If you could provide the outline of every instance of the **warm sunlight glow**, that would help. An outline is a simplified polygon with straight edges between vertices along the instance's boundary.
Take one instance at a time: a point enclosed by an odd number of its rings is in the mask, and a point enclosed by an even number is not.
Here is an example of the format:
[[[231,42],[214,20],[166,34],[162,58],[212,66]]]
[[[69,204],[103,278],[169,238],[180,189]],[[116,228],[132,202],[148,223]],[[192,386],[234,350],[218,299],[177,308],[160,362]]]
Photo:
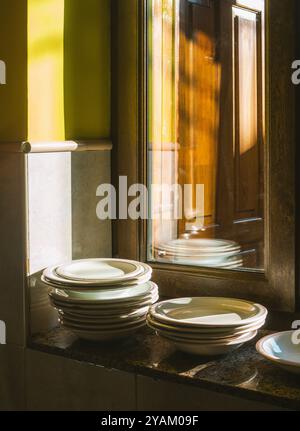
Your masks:
[[[257,91],[257,47],[256,36],[257,32],[256,21],[256,13],[244,11],[234,8],[234,16],[239,18],[238,25],[238,34],[234,35],[235,53],[235,63],[237,68],[235,76],[236,90],[239,101],[236,97],[238,117],[236,120],[239,121],[239,136],[236,137],[239,143],[239,149],[240,155],[246,155],[252,148],[256,147],[258,138],[257,129],[257,106],[258,102]]]
[[[248,8],[259,11],[263,11],[264,9],[265,0],[237,0],[236,3],[239,6],[247,7]]]
[[[33,141],[58,140],[65,140],[64,123],[64,93],[63,89],[64,77],[63,65],[64,47],[64,0],[29,0],[28,5],[28,120],[28,139]]]
[[[249,11],[242,9],[234,7],[233,10],[235,16],[239,16],[239,17],[249,21],[256,21],[256,13],[254,12]]]

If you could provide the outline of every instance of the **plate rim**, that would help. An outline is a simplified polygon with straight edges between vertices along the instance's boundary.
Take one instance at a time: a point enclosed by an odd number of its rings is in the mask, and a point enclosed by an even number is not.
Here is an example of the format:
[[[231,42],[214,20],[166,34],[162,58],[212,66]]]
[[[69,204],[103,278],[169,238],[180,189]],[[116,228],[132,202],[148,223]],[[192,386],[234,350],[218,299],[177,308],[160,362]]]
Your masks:
[[[120,276],[114,277],[111,279],[114,280],[127,279],[126,274],[129,278],[130,273],[132,278],[134,277],[142,272],[142,265],[138,262],[129,260],[113,258],[92,258],[90,259],[81,259],[71,260],[57,266],[55,271],[58,276],[64,279],[78,281],[100,282],[108,279],[90,279],[86,280],[83,278],[79,278],[71,276],[67,276],[59,273],[58,270],[63,267],[69,266],[73,264],[88,262],[97,262],[95,261],[102,262],[108,261],[117,262],[122,262],[126,264],[131,265],[137,269],[129,273],[124,274]]]
[[[73,286],[88,286],[94,288],[104,287],[115,286],[121,283],[125,283],[128,281],[136,281],[138,282],[141,278],[149,276],[149,280],[152,274],[152,270],[151,266],[143,262],[137,262],[141,266],[145,270],[140,272],[137,276],[119,279],[103,279],[96,283],[94,281],[74,280],[66,279],[56,274],[56,269],[61,265],[53,265],[44,269],[42,273],[42,282],[50,284],[52,282],[61,284],[67,286]],[[117,261],[127,261],[127,260],[123,259],[114,259]],[[130,262],[136,262],[134,261],[128,260]],[[135,284],[141,284],[140,282]]]
[[[119,304],[128,302],[145,298],[152,297],[158,293],[158,287],[153,281],[149,281],[143,284],[149,284],[149,290],[145,292],[138,295],[112,299],[91,300],[77,299],[72,299],[64,297],[61,297],[54,292],[55,290],[59,290],[63,291],[65,289],[59,289],[55,288],[49,289],[48,294],[50,298],[53,298],[59,301],[64,302],[67,304],[80,305],[78,304],[85,305],[102,305],[104,306],[108,304],[121,303]]]
[[[255,328],[259,329],[263,327],[265,323],[264,319],[261,320],[260,323],[252,324],[251,326],[247,326],[239,328],[236,329],[238,329],[237,333],[244,332],[248,332],[255,329]],[[156,328],[156,322],[148,318],[149,314],[148,312],[147,321],[148,319],[149,323],[153,330],[157,330],[162,332],[165,330],[162,328],[160,329],[158,324]],[[182,330],[177,331],[178,334],[187,333],[190,335],[199,335],[203,334],[203,332],[187,332],[189,331],[184,328],[179,328]],[[176,328],[168,329],[170,328],[169,324],[165,329],[166,331],[170,332],[174,331],[175,334],[176,332]],[[211,334],[218,334],[218,332],[211,332]],[[209,334],[209,329],[208,332],[204,332],[204,335],[205,334]],[[196,329],[194,328],[187,328],[188,329]]]
[[[263,305],[249,301],[235,298],[217,297],[186,297],[184,298],[177,298],[170,300],[165,300],[151,306],[149,313],[155,317],[158,321],[169,322],[176,322],[180,326],[184,327],[213,328],[232,328],[246,325],[255,322],[261,318],[261,320],[264,316],[267,317],[269,311]],[[208,300],[216,300],[220,301],[222,300],[239,302],[250,305],[254,306],[258,309],[258,313],[254,316],[240,321],[235,323],[218,324],[212,323],[181,322],[177,319],[171,318],[160,314],[156,312],[157,308],[162,305],[176,300],[176,299],[187,300]]]
[[[273,363],[278,364],[285,366],[290,366],[298,368],[300,368],[300,361],[297,363],[279,358],[276,357],[267,353],[263,348],[264,343],[274,337],[282,335],[288,335],[288,334],[292,335],[296,330],[291,330],[289,331],[282,331],[271,334],[268,335],[260,339],[256,344],[256,349],[259,354]]]
[[[197,343],[186,341],[188,342],[182,341],[178,341],[173,339],[169,337],[166,337],[162,334],[161,336],[170,340],[175,343],[182,344],[192,345],[196,346],[198,345],[219,346],[229,346],[239,344],[243,344],[255,338],[258,333],[258,330],[254,330],[246,333],[243,337],[241,336],[231,340],[229,343],[224,343],[222,342],[218,343],[214,342],[210,342],[206,340],[203,342],[195,342]]]
[[[94,306],[92,305],[87,307],[82,304],[64,304],[51,299],[51,305],[53,301],[53,306],[58,309],[63,310],[64,308],[69,309],[75,309],[87,312],[93,311],[94,312],[98,311],[99,312],[106,310],[108,311],[112,309],[136,309],[140,307],[142,308],[146,306],[149,307],[159,300],[159,295],[158,295],[144,301],[132,302],[128,302],[109,304],[105,305],[105,304],[98,306]]]
[[[145,321],[145,317],[141,316],[143,317],[141,317],[135,321],[125,323],[115,322],[117,323],[111,325],[109,324],[103,324],[97,325],[98,324],[85,325],[87,324],[78,322],[80,323],[73,322],[67,319],[67,320],[66,324],[72,326],[76,327],[78,329],[97,330],[103,328],[104,331],[123,329],[125,329],[137,326]],[[59,320],[61,325],[65,327],[65,320],[63,316],[60,316]],[[81,323],[83,326],[82,328]]]

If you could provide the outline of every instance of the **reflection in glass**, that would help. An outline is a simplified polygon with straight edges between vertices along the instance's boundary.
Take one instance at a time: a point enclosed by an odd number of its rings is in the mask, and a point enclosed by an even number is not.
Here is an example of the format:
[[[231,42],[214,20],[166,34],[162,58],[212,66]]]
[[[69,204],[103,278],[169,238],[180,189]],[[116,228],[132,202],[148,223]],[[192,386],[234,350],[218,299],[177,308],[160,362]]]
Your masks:
[[[231,2],[219,0],[192,1],[184,0],[150,0],[148,14],[148,66],[148,116],[149,120],[148,139],[148,162],[149,182],[152,186],[150,203],[151,219],[148,225],[148,258],[153,261],[229,269],[247,269],[264,270],[264,139],[265,93],[264,70],[264,0]]]

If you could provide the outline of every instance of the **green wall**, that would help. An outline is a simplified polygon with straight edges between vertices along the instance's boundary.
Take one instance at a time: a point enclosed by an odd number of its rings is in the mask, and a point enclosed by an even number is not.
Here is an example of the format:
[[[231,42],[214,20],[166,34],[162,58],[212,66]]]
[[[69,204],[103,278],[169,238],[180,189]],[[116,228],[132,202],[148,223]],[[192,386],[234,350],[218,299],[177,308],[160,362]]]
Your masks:
[[[65,117],[66,135],[68,139],[76,137],[90,139],[110,136],[110,9],[110,0],[65,0]]]
[[[110,0],[62,0],[64,4],[63,11],[64,17],[63,42],[63,98],[58,98],[63,105],[51,107],[52,111],[56,109],[60,117],[59,121],[64,123],[65,139],[95,139],[110,136],[111,129],[110,110],[111,96],[110,33]],[[32,76],[31,71],[32,59],[28,57],[28,52],[29,35],[34,33],[31,28],[28,32],[28,8],[42,5],[45,1],[45,7],[56,0],[1,0],[0,21],[0,59],[5,61],[7,66],[7,85],[0,85],[0,142],[21,141],[28,139],[28,107],[32,108],[32,94],[39,92],[31,78],[28,89],[28,77]],[[34,112],[37,112],[37,121],[39,121],[38,111],[47,112],[49,102],[41,93],[40,97],[34,97],[34,109],[30,109],[30,125],[34,124]],[[38,138],[42,140],[54,139],[55,133],[47,127],[43,135],[43,128],[39,129]],[[43,19],[44,29],[41,28],[38,14],[29,20],[29,26],[36,26],[44,32],[49,21]],[[41,65],[41,70],[47,71],[47,50],[53,48],[51,44],[44,46],[45,65]],[[44,86],[51,85],[51,76],[54,72],[49,69],[49,76],[45,79]],[[29,49],[29,55],[32,55],[33,50]],[[62,55],[58,50],[58,55]]]

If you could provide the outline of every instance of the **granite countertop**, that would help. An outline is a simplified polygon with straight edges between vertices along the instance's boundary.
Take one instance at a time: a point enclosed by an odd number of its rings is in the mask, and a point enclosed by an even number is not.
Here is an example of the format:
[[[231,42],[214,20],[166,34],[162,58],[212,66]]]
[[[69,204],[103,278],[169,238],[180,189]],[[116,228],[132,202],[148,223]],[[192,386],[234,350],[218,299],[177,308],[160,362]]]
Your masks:
[[[79,340],[70,332],[62,328],[57,328],[47,333],[34,336],[29,347],[33,349],[62,356],[80,361],[115,369],[126,371],[161,379],[166,379],[174,382],[198,386],[204,389],[221,392],[248,399],[272,404],[284,408],[300,410],[300,376],[293,375],[274,366],[259,355],[255,349],[255,340],[243,346],[238,350],[224,357],[204,358],[193,356],[178,352],[166,341],[158,337],[149,329],[145,328],[129,339],[116,343],[97,344]],[[258,338],[266,335],[267,331],[262,331]]]

